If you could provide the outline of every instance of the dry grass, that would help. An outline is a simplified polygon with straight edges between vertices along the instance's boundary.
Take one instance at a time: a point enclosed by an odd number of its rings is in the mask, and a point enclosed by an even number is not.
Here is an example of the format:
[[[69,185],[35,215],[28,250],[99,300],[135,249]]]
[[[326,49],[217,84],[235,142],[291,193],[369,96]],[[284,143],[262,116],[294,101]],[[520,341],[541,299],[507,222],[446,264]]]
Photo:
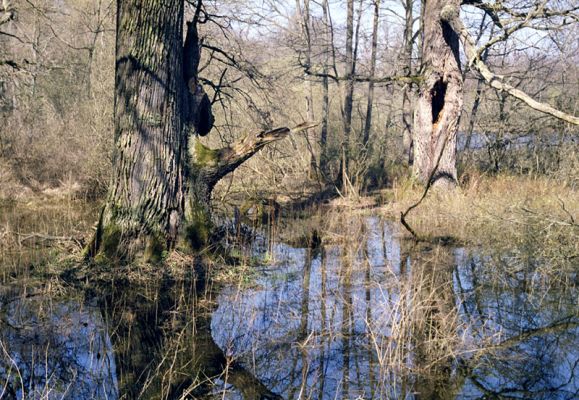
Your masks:
[[[34,275],[40,276],[55,269],[62,270],[63,266],[69,264],[69,260],[77,255],[84,242],[92,233],[92,227],[97,219],[98,206],[69,197],[53,196],[33,197],[26,202],[20,201],[5,201],[0,204],[0,278],[2,282],[9,282],[15,279],[27,279]]]
[[[440,236],[448,236],[476,245],[508,243],[527,237],[531,234],[540,234],[545,241],[559,241],[563,238],[569,239],[578,234],[579,197],[576,189],[558,181],[554,181],[544,177],[535,178],[524,176],[505,175],[492,177],[479,175],[472,176],[468,183],[454,192],[448,193],[432,191],[421,204],[409,214],[408,220],[411,226],[420,234],[433,237]],[[381,212],[393,218],[399,218],[399,214],[420,198],[423,189],[405,180],[394,187],[388,195],[391,200],[381,208]]]

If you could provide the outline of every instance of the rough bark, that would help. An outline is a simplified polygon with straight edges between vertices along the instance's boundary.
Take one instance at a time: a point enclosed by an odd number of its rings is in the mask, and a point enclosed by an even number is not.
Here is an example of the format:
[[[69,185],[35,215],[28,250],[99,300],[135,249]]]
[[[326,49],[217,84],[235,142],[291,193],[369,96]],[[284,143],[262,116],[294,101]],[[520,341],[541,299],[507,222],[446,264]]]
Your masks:
[[[431,178],[433,186],[455,187],[456,183],[456,136],[462,105],[462,78],[459,59],[459,41],[458,36],[447,23],[442,21],[440,15],[443,7],[449,3],[459,7],[459,0],[426,0],[424,4],[422,52],[423,62],[422,68],[424,78],[420,86],[415,112],[414,131],[414,155],[413,174],[420,182],[426,185]],[[437,172],[431,173],[437,164]]]
[[[211,231],[210,199],[212,190],[217,181],[237,167],[265,145],[312,126],[305,123],[293,129],[283,128],[248,136],[229,148],[215,150],[208,149],[190,137],[206,135],[214,125],[210,101],[199,84],[198,71],[200,56],[200,41],[196,29],[202,3],[198,1],[195,16],[188,24],[186,39],[183,43],[183,22],[184,4],[182,0],[173,0],[161,3],[154,0],[119,0],[117,8],[117,50],[115,96],[115,144],[113,166],[113,177],[106,205],[103,209],[95,236],[86,250],[89,257],[102,255],[105,259],[126,262],[141,256],[144,261],[160,261],[164,253],[181,241],[189,248],[197,249],[207,244]]]
[[[176,0],[162,4],[153,0],[119,0],[117,6],[117,26],[114,121],[115,127],[115,142],[112,184],[93,245],[95,250],[110,258],[124,258],[134,254],[144,253],[146,258],[153,259],[176,240],[177,229],[182,218],[184,201],[186,194],[186,169],[182,153],[187,144],[183,118],[185,103],[182,75],[173,73],[182,70],[183,1]]]

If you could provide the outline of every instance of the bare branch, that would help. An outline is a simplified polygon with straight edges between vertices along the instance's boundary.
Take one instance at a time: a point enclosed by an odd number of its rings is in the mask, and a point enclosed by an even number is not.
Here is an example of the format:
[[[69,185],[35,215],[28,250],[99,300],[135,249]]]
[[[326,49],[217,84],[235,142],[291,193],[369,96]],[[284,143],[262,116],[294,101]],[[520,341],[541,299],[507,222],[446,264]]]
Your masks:
[[[464,47],[468,60],[468,64],[480,73],[480,74],[490,86],[500,91],[504,91],[510,95],[522,101],[535,110],[545,113],[572,124],[579,125],[579,118],[556,109],[548,104],[537,101],[524,92],[516,88],[505,82],[504,77],[493,73],[482,60],[467,29],[464,26],[459,16],[459,9],[449,5],[446,5],[441,12],[441,19],[449,24],[452,28],[459,36]]]
[[[205,178],[211,187],[227,174],[231,172],[248,159],[268,144],[284,139],[290,135],[302,132],[317,126],[318,123],[306,122],[292,128],[282,127],[247,135],[230,146],[216,150],[207,148],[198,141],[194,147],[196,163],[195,167],[199,168],[200,172]]]

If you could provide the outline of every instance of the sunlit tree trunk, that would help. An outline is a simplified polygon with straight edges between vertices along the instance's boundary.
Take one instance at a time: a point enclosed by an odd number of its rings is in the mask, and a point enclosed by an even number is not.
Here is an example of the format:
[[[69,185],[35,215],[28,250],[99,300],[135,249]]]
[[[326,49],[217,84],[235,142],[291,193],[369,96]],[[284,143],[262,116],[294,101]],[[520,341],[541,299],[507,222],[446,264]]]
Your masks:
[[[187,25],[187,34],[183,43],[184,5],[183,0],[173,0],[159,3],[155,0],[119,0],[117,4],[117,26],[115,104],[115,144],[113,166],[113,177],[106,205],[102,211],[96,234],[86,251],[88,256],[103,256],[112,260],[129,261],[139,256],[145,261],[159,261],[164,253],[180,241],[190,248],[197,249],[207,244],[211,231],[210,202],[212,189],[222,177],[236,168],[267,144],[312,127],[304,123],[294,129],[280,128],[248,135],[227,147],[219,149],[209,149],[193,137],[207,135],[214,124],[210,101],[199,84],[198,69],[200,58],[200,46],[197,28],[202,2],[198,0],[195,16]]]
[[[184,132],[185,122],[183,117],[185,109],[182,48],[183,24],[183,2],[178,0],[163,3],[153,0],[118,0],[117,23],[114,121],[115,127],[115,142],[112,183],[99,226],[95,246],[109,257],[146,253],[150,259],[153,252],[160,252],[176,239],[177,228],[183,217],[186,192],[186,167],[184,150],[187,146],[187,138]]]
[[[370,68],[370,78],[374,78],[375,74],[377,53],[378,29],[380,10],[380,6],[381,0],[374,0],[373,4],[374,8],[373,30],[372,35],[371,63]],[[374,93],[374,83],[371,79],[368,85],[367,106],[366,117],[363,136],[363,146],[368,144],[372,121],[372,113]]]
[[[406,84],[403,89],[402,98],[403,96],[402,113],[403,141],[403,152],[405,161],[407,161],[409,166],[413,164],[413,151],[412,128],[413,121],[412,114],[412,92],[413,88],[411,84]],[[404,6],[405,10],[404,43],[402,58],[404,71],[404,75],[408,76],[412,75],[412,61],[413,37],[413,8],[414,0],[405,0]]]
[[[341,178],[344,191],[347,189],[347,184],[348,162],[350,146],[350,138],[352,119],[353,103],[354,81],[354,62],[353,50],[354,28],[354,0],[347,0],[346,41],[345,68],[344,104],[342,113],[343,127],[343,134],[341,148],[341,156],[342,160],[341,164]]]
[[[305,60],[304,60],[306,71],[311,68],[312,58],[312,44],[310,30],[310,0],[303,0],[303,8],[300,0],[296,0],[296,8],[300,21],[302,39],[305,45]],[[314,121],[313,95],[313,91],[311,79],[306,72],[304,72],[305,100],[305,105],[306,117],[308,121]],[[307,145],[310,155],[310,165],[309,176],[312,177],[317,173],[317,163],[315,153],[312,145],[306,132]]]
[[[415,110],[414,133],[414,157],[413,172],[416,178],[425,185],[431,177],[434,186],[454,187],[456,183],[456,135],[463,101],[462,88],[462,80],[459,57],[459,38],[447,23],[441,21],[441,12],[444,6],[452,3],[458,7],[459,0],[425,0],[424,5],[424,15],[422,19],[423,38],[422,47],[423,79],[419,88],[419,93]]]
[[[328,0],[324,0],[322,4],[323,12],[323,35],[324,45],[323,66],[322,89],[322,115],[320,141],[320,159],[319,163],[320,167],[320,171],[325,180],[329,181],[327,142],[329,123],[329,81],[328,77],[329,67],[329,62],[331,49],[330,26],[328,4]]]

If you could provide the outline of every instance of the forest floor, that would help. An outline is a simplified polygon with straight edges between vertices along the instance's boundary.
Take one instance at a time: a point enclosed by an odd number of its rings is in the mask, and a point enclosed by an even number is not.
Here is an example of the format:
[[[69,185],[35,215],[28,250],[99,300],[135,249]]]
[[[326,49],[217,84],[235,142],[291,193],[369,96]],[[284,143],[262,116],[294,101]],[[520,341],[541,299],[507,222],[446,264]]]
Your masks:
[[[541,177],[536,178],[511,175],[502,175],[491,177],[480,176],[453,192],[438,192],[434,190],[429,193],[421,204],[409,213],[407,220],[416,232],[428,236],[448,236],[475,244],[484,244],[489,241],[498,242],[511,242],[526,235],[529,230],[540,233],[544,241],[557,240],[563,235],[577,235],[579,227],[577,223],[579,216],[579,196],[576,189],[568,184]],[[403,184],[385,192],[387,199],[379,209],[382,214],[399,219],[400,213],[419,200],[424,189],[408,184]]]
[[[503,245],[507,248],[523,240],[540,243],[543,251],[559,252],[561,257],[577,257],[579,253],[579,224],[579,195],[572,185],[542,177],[536,178],[512,175],[478,176],[453,192],[430,191],[422,203],[410,212],[405,220],[423,240],[448,240],[475,245]],[[45,191],[32,195],[0,199],[0,265],[17,264],[53,263],[65,257],[77,254],[91,236],[100,206],[97,202],[77,198],[69,187],[62,190]],[[323,226],[340,213],[358,214],[362,216],[377,215],[399,221],[401,213],[420,199],[423,189],[408,180],[400,180],[390,188],[377,191],[362,196],[336,197],[311,203],[308,207],[296,209],[294,200],[291,206],[280,201],[281,213],[262,215],[261,221],[253,221],[253,228],[261,224],[271,224],[273,217],[285,216],[289,219],[299,217],[299,221],[289,235],[281,233],[280,240],[294,241],[309,237],[314,229],[320,240],[332,240],[324,236]],[[400,232],[405,236],[412,237],[401,225]]]

